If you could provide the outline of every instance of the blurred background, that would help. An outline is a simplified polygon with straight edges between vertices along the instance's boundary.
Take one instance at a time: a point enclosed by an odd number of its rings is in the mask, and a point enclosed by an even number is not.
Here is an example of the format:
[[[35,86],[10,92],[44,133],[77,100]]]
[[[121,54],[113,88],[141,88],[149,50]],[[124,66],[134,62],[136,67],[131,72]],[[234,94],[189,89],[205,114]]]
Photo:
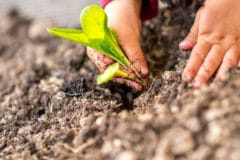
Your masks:
[[[0,0],[0,18],[1,18],[5,16],[9,13],[9,11],[13,9],[17,9],[21,14],[21,15],[38,20],[40,19],[49,20],[53,22],[58,25],[62,25],[68,27],[79,25],[79,15],[82,9],[86,6],[90,4],[100,4],[100,0],[69,0],[71,1],[63,0]]]

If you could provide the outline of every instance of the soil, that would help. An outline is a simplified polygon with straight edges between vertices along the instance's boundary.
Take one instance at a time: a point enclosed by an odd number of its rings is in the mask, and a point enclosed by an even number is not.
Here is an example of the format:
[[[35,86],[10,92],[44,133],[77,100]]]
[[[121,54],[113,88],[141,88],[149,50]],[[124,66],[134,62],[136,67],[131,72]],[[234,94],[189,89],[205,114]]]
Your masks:
[[[190,53],[181,52],[178,48],[178,43],[183,39],[192,23],[194,15],[180,8],[171,9],[165,8],[157,18],[144,23],[142,35],[142,47],[145,53],[151,72],[151,81],[148,88],[139,94],[125,86],[112,83],[101,86],[95,85],[95,79],[98,72],[93,64],[87,59],[85,47],[62,39],[53,37],[46,32],[46,27],[51,23],[47,21],[36,21],[24,18],[15,12],[11,12],[8,16],[0,21],[0,149],[0,159],[56,159],[61,160],[70,159],[93,160],[206,160],[240,160],[240,69],[234,68],[220,81],[206,85],[199,89],[193,89],[190,84],[182,83],[180,75]]]

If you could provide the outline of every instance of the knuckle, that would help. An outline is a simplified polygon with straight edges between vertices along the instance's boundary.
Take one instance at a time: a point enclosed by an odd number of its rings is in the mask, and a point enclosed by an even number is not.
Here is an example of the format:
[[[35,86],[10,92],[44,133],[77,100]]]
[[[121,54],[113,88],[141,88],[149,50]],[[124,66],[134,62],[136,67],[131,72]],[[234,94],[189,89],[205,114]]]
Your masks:
[[[225,40],[225,36],[223,35],[217,35],[213,36],[213,39],[217,42],[219,42],[223,40],[224,38]]]
[[[204,75],[207,74],[211,74],[211,67],[206,66],[208,65],[203,64],[202,67],[202,69],[204,73]]]
[[[224,64],[230,67],[236,65],[237,63],[237,59],[236,59],[233,57],[227,57],[223,59],[223,64]]]
[[[207,58],[206,58],[204,62],[204,66],[209,68],[214,67],[218,66],[217,65],[217,58],[212,56],[211,56]]]
[[[205,48],[210,48],[213,44],[210,38],[209,39],[207,35],[205,35],[205,38],[200,38],[200,42],[202,47]]]
[[[236,43],[239,44],[240,44],[240,37],[238,36],[236,36],[235,39]]]
[[[208,46],[216,45],[221,43],[223,40],[227,39],[226,36],[219,34],[213,34],[209,31],[207,30],[201,34],[201,39],[200,37],[201,42]]]
[[[132,62],[135,63],[145,62],[145,57],[143,56],[139,56],[136,58],[134,58]]]
[[[226,36],[219,34],[212,34],[209,36],[209,40],[213,43],[211,44],[217,44],[221,43],[223,39],[226,39]]]
[[[131,54],[130,59],[132,63],[135,63],[141,61],[145,61],[145,58],[142,53],[141,55],[140,52],[137,50],[135,50],[131,52]]]
[[[187,36],[187,39],[193,40],[197,40],[197,35],[195,34],[193,29],[191,29],[191,30]]]
[[[197,68],[196,67],[191,65],[192,66],[187,66],[183,73],[184,74],[189,74],[193,75],[197,73]]]
[[[204,60],[204,56],[200,53],[202,52],[197,51],[193,53],[193,56],[198,59],[202,61]]]
[[[239,37],[237,36],[231,35],[229,35],[225,37],[225,43],[232,44],[233,45],[237,45],[239,41]]]

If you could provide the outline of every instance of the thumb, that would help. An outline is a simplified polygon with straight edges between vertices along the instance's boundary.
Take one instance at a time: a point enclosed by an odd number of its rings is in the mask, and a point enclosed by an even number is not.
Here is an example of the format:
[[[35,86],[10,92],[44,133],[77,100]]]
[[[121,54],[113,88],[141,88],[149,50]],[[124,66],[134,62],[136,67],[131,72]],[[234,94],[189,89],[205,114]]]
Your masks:
[[[199,18],[199,12],[196,16],[195,21],[193,25],[190,30],[190,31],[186,37],[181,43],[180,41],[179,47],[180,49],[185,51],[193,49],[193,48],[195,45],[197,41],[198,32]]]

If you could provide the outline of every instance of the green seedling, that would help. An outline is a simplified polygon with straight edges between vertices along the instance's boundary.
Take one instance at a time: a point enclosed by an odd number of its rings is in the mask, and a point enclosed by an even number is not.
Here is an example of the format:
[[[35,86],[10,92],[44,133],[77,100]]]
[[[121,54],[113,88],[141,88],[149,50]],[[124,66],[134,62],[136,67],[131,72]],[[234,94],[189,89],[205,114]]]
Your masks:
[[[106,83],[110,80],[116,75],[131,79],[133,79],[135,78],[131,76],[127,73],[121,70],[120,71],[120,67],[119,63],[115,63],[109,66],[108,67],[104,72],[97,77],[97,84],[101,84]]]
[[[106,83],[114,77],[114,75],[119,75],[131,79],[135,79],[119,69],[119,64],[131,68],[137,76],[137,78],[141,80],[141,76],[139,74],[124,54],[119,45],[118,46],[117,35],[114,30],[107,26],[107,16],[102,8],[96,5],[90,5],[82,10],[80,17],[80,21],[82,29],[76,29],[54,28],[48,28],[48,32],[56,36],[62,37],[62,38],[88,46],[115,60],[117,63],[109,66],[104,73],[100,74],[97,80],[98,84]]]

